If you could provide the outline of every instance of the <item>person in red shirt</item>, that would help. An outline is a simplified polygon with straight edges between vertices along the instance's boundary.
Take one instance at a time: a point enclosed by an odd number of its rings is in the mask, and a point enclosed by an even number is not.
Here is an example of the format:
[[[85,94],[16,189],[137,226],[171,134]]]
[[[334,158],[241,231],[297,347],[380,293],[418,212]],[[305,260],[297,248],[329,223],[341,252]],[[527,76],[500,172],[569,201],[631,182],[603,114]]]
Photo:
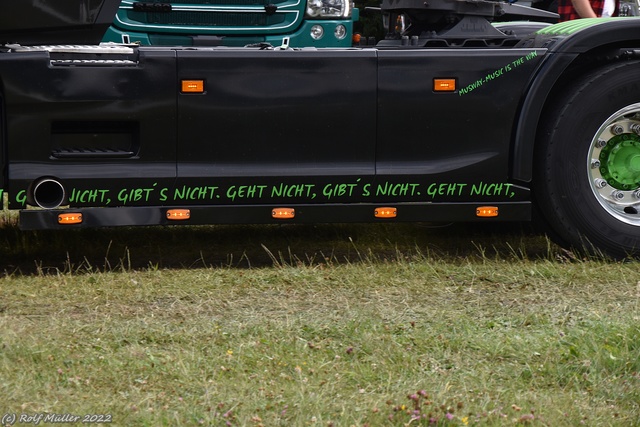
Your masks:
[[[617,16],[617,1],[613,0],[558,0],[558,6],[557,11],[560,16],[559,22],[583,18],[591,18],[602,17]]]

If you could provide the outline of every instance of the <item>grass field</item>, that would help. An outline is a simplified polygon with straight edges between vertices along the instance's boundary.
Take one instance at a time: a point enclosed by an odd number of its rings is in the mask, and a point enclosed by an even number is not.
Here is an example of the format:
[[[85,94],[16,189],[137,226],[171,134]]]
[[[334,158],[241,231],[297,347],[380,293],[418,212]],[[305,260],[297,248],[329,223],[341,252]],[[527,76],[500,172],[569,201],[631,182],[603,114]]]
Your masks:
[[[110,414],[113,426],[231,425],[236,426],[367,426],[443,425],[640,426],[640,274],[637,261],[615,262],[603,259],[582,259],[519,226],[439,225],[433,224],[401,225],[238,226],[173,229],[130,229],[71,232],[20,232],[10,220],[0,231],[1,266],[0,301],[0,414]]]

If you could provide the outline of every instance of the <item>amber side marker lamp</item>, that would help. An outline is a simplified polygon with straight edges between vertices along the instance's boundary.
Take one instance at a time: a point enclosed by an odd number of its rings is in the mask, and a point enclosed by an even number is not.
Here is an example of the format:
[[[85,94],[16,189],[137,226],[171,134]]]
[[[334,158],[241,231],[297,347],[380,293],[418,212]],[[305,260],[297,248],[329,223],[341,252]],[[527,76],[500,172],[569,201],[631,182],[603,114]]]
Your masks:
[[[379,207],[374,210],[374,216],[377,218],[395,218],[397,215],[397,209],[393,207]]]
[[[181,80],[181,93],[204,93],[204,80]]]
[[[291,208],[274,208],[272,211],[272,217],[276,219],[290,219],[295,217],[295,209]]]
[[[452,78],[438,78],[433,80],[433,88],[434,92],[456,92],[456,80]]]
[[[476,209],[476,216],[479,217],[497,217],[498,215],[498,207],[488,206],[481,206]]]
[[[177,221],[186,220],[190,219],[190,210],[188,209],[169,209],[166,213],[167,219]]]
[[[62,225],[80,224],[83,220],[82,215],[81,213],[63,213],[58,215],[58,223]]]

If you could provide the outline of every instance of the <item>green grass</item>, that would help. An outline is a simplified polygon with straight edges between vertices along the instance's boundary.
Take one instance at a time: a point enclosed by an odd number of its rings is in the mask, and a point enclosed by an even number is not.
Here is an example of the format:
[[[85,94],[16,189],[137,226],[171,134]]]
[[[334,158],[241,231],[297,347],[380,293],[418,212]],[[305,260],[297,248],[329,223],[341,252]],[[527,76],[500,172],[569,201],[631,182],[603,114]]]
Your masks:
[[[462,225],[453,227],[336,225],[276,227],[205,227],[193,229],[137,229],[23,233],[9,223],[0,232],[4,276],[0,281],[0,385],[2,413],[112,413],[114,425],[131,426],[243,425],[250,426],[348,426],[461,425],[640,426],[640,275],[637,261],[614,262],[603,259],[580,259],[518,226],[498,228]]]

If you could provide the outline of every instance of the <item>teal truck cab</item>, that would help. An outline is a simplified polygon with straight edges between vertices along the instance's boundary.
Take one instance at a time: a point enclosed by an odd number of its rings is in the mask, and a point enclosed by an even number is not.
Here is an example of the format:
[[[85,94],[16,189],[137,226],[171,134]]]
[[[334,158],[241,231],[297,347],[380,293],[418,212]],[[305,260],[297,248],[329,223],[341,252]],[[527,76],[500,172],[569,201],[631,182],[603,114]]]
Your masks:
[[[264,43],[276,46],[287,45],[293,47],[348,47],[352,45],[353,23],[358,20],[358,9],[353,8],[353,0],[187,0],[147,1],[123,0],[120,4],[114,20],[103,40],[121,43],[139,43],[143,45],[222,46],[241,46]]]

